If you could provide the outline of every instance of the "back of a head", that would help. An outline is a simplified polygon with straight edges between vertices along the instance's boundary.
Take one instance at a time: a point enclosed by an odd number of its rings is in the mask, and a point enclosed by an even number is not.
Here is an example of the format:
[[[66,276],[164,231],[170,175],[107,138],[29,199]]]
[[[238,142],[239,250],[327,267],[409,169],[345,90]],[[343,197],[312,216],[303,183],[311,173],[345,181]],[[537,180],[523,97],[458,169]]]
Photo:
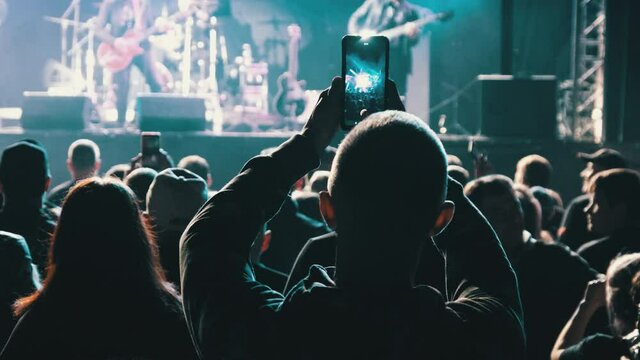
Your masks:
[[[425,239],[433,227],[445,197],[447,188],[446,155],[443,147],[436,135],[426,124],[414,115],[397,111],[385,111],[370,116],[351,130],[339,147],[333,166],[329,183],[329,188],[334,204],[339,233],[351,239],[349,246],[354,252],[348,256],[357,256],[358,247],[374,256],[390,256],[395,251],[403,252],[402,248],[415,249],[416,244],[402,244],[403,239]]]
[[[91,178],[81,181],[71,189],[64,202],[58,224],[52,239],[50,262],[54,269],[49,271],[55,277],[68,277],[82,276],[98,281],[102,279],[124,279],[133,286],[139,286],[145,282],[149,285],[157,285],[157,259],[133,193],[123,183],[112,179]]]
[[[640,219],[640,173],[634,170],[628,169],[611,169],[600,172],[594,176],[591,180],[589,188],[590,192],[598,192],[605,196],[610,203],[616,205],[621,203],[626,205],[627,209],[627,215],[632,219]]]
[[[198,210],[206,201],[208,197],[207,187],[205,181],[199,176],[193,173],[188,170],[176,168],[170,168],[159,172],[152,183],[147,194],[147,211],[151,216],[155,225],[162,230],[170,229],[183,230]]]
[[[330,171],[317,170],[312,174],[310,181],[310,188],[312,192],[318,193],[322,191],[328,191],[328,183],[330,175]]]
[[[507,177],[503,175],[489,175],[481,177],[470,182],[465,186],[464,191],[465,195],[477,206],[486,217],[502,241],[504,247],[508,254],[511,249],[522,240],[522,232],[524,229],[524,216],[523,211],[512,181]]]
[[[531,191],[530,188],[525,185],[517,184],[514,187],[523,212],[524,218],[525,229],[535,237],[539,238],[542,227],[542,210],[540,204]]]
[[[200,156],[196,155],[190,155],[181,159],[178,164],[177,168],[185,169],[201,177],[203,180],[208,181],[208,177],[210,176],[210,168],[209,164],[206,159]]]
[[[537,154],[533,154],[524,157],[518,161],[514,178],[515,183],[525,185],[531,187],[536,186],[549,187],[552,173],[552,167],[549,161],[545,158]]]
[[[73,142],[68,149],[68,159],[74,170],[79,173],[84,173],[94,171],[98,162],[100,161],[100,151],[98,145],[93,141],[86,139],[80,139]]]
[[[3,187],[3,192],[6,197],[29,198],[41,197],[46,190],[45,185],[50,177],[48,159],[47,153],[44,148],[34,143],[25,141],[20,141],[6,148],[2,154],[0,161],[0,181]]]
[[[512,180],[503,175],[487,175],[474,180],[470,182],[465,186],[464,191],[465,195],[477,206],[481,209],[485,200],[500,198],[514,202],[518,201]]]
[[[635,328],[638,317],[638,307],[640,304],[640,253],[634,253],[620,256],[612,261],[607,271],[607,306],[611,327],[617,335],[624,336]]]
[[[447,162],[449,166],[453,166],[452,165],[463,167],[463,165],[462,161],[458,156],[451,154],[447,154]]]
[[[465,185],[469,182],[470,176],[469,172],[464,168],[460,166],[456,165],[449,164],[448,167],[447,171],[449,176],[450,176],[464,186]]]
[[[155,177],[158,173],[154,170],[149,168],[139,168],[134,170],[129,174],[125,177],[124,182],[134,193],[136,195],[142,210],[146,209],[146,199],[148,190]]]
[[[107,178],[111,178],[115,179],[124,180],[127,174],[130,170],[131,168],[129,164],[117,164],[113,166],[105,173],[104,177]]]

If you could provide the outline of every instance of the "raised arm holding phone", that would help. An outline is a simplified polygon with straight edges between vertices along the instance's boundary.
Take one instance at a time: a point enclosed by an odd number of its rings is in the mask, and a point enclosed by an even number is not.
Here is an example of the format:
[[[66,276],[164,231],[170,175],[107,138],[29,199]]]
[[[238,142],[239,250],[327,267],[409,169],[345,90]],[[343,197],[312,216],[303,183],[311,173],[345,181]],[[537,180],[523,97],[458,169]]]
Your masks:
[[[200,358],[306,358],[311,359],[344,358],[415,358],[419,356],[443,359],[520,359],[523,353],[522,313],[515,276],[491,226],[464,196],[460,184],[447,182],[445,152],[435,134],[418,118],[400,111],[386,111],[373,114],[353,128],[341,145],[332,170],[329,191],[321,195],[322,214],[339,234],[337,270],[334,278],[319,266],[310,268],[309,275],[286,294],[280,294],[257,281],[249,261],[250,247],[265,222],[275,214],[295,181],[319,164],[319,155],[337,133],[344,110],[344,80],[335,77],[330,88],[322,93],[314,111],[301,133],[288,140],[269,156],[258,156],[250,160],[236,177],[206,203],[187,228],[181,241],[181,276],[186,317]],[[417,255],[423,243],[444,230],[436,242],[446,256],[449,291],[443,295],[431,287],[413,285]],[[398,92],[390,82],[387,103],[401,108]],[[363,183],[364,176],[375,180]]]

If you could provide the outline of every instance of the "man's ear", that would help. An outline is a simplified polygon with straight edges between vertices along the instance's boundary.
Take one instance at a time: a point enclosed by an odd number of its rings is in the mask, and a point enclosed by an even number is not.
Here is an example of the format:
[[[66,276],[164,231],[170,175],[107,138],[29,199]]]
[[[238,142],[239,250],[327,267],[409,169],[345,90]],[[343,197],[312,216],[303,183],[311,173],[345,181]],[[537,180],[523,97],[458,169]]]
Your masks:
[[[326,223],[331,229],[335,230],[337,227],[337,225],[333,201],[330,194],[326,191],[321,191],[319,194],[320,206],[320,210],[323,217]]]
[[[100,176],[99,175],[101,168],[102,165],[101,160],[97,160],[94,167],[96,176]]]
[[[442,232],[446,228],[453,218],[455,211],[455,205],[452,201],[446,200],[441,206],[439,214],[431,231],[429,236],[435,236]]]

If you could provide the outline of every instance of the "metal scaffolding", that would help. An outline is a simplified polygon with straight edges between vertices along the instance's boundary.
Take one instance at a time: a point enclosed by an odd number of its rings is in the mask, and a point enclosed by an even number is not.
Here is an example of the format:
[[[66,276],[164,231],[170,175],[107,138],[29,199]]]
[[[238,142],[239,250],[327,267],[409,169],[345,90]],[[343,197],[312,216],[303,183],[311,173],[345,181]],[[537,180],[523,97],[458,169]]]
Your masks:
[[[560,134],[581,141],[592,141],[598,143],[603,141],[604,70],[605,52],[605,0],[575,0],[573,5],[572,54],[571,78],[560,85]]]

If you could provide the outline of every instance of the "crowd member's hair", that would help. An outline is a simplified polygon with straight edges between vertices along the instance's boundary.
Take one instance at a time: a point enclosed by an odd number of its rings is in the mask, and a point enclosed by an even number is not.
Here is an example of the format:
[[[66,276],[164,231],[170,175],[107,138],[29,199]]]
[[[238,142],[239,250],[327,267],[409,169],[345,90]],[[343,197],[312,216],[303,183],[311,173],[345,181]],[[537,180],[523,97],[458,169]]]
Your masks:
[[[318,170],[320,171],[315,171],[311,177],[309,185],[311,191],[317,193],[323,191],[327,191],[328,187],[328,182],[330,175],[330,171]]]
[[[540,203],[538,201],[527,186],[519,184],[515,184],[514,186],[518,199],[520,202],[524,217],[524,223],[525,229],[535,237],[539,239],[542,228],[542,212]]]
[[[564,213],[562,200],[559,194],[551,189],[536,186],[531,188],[531,192],[541,206],[541,225],[543,230],[548,230],[555,234],[561,222],[563,214]]]
[[[113,166],[105,173],[105,178],[113,178],[121,180],[124,180],[126,176],[130,170],[131,169],[129,164],[117,164]]]
[[[146,203],[147,193],[151,184],[155,178],[157,174],[155,170],[148,168],[139,168],[134,170],[129,174],[125,177],[124,182],[135,194],[141,209],[144,210],[146,209]]]
[[[475,205],[480,206],[485,199],[506,196],[510,197],[517,201],[517,194],[512,180],[504,175],[495,174],[491,175],[483,176],[470,182],[465,186],[464,191],[465,194]],[[519,211],[522,211],[521,204],[518,203]]]
[[[93,141],[86,139],[80,139],[73,142],[68,149],[68,159],[72,167],[78,172],[84,172],[94,170],[97,164],[100,160],[100,151],[98,145]]]
[[[80,296],[91,291],[125,297],[163,299],[169,304],[176,300],[174,290],[165,281],[163,272],[159,264],[156,247],[138,208],[134,194],[120,182],[112,179],[91,178],[81,181],[71,189],[64,201],[60,217],[52,239],[48,263],[48,272],[42,290],[19,300],[15,308],[17,316],[23,314],[41,301],[49,300],[59,304],[67,302],[71,299],[78,301],[73,294]]]
[[[623,336],[635,329],[638,318],[638,314],[640,302],[640,253],[634,253],[620,256],[612,261],[607,271],[607,308],[611,325],[617,335]]]
[[[329,181],[329,188],[340,233],[352,234],[350,244],[339,244],[338,268],[340,268],[341,257],[348,259],[379,259],[383,256],[400,271],[403,266],[410,266],[415,254],[407,254],[416,251],[420,241],[432,230],[445,198],[447,188],[446,155],[443,147],[436,134],[414,115],[396,111],[386,111],[371,115],[352,130],[343,141],[335,158]]]
[[[608,202],[613,205],[624,204],[626,207],[628,219],[636,219],[640,217],[640,173],[634,170],[628,169],[611,169],[597,173],[591,180],[589,186],[589,192],[592,193],[598,192],[605,196]]]
[[[209,164],[206,159],[200,156],[196,155],[190,155],[181,159],[178,164],[177,168],[185,169],[190,171],[201,177],[205,182],[208,181],[210,174],[210,168]]]
[[[447,163],[449,166],[453,166],[453,165],[461,167],[463,167],[463,164],[461,160],[458,156],[450,154],[447,154]]]
[[[518,161],[514,178],[515,183],[525,185],[531,187],[536,186],[549,187],[552,173],[552,167],[550,162],[545,158],[537,154],[533,154],[524,157]]]
[[[448,174],[454,179],[460,183],[464,186],[465,185],[469,182],[470,176],[469,172],[464,168],[460,166],[456,165],[450,165],[452,164],[448,165]]]
[[[0,161],[0,180],[5,197],[14,196],[21,198],[41,197],[46,190],[47,184],[50,180],[48,157],[44,148],[34,141],[20,141],[6,148],[3,152]]]

